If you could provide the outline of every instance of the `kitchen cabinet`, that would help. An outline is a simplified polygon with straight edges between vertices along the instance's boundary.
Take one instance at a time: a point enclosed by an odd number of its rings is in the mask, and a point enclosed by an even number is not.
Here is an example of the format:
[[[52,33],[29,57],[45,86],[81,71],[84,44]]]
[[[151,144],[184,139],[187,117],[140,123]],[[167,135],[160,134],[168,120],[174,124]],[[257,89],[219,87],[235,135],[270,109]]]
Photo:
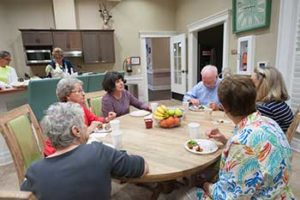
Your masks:
[[[26,46],[52,46],[53,44],[52,33],[49,29],[49,31],[22,31],[21,29],[22,35],[23,45]]]
[[[107,63],[111,63],[115,62],[114,40],[114,31],[112,30],[84,30],[86,31],[82,31],[82,43],[83,47],[84,61],[86,64]]]
[[[59,47],[65,51],[81,51],[82,49],[81,31],[54,31],[52,32],[53,38],[53,46],[55,47]]]

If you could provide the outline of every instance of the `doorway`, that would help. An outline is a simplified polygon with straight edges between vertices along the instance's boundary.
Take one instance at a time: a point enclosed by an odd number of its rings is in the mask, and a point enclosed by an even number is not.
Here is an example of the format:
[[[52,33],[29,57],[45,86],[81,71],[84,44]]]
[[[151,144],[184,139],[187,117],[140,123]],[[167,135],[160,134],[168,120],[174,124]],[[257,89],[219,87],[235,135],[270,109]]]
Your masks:
[[[170,38],[146,38],[146,57],[147,69],[148,89],[148,93],[149,101],[165,100],[171,98],[171,80],[170,75],[171,71],[170,64]]]
[[[230,42],[229,33],[230,29],[229,26],[229,22],[230,10],[225,10],[200,20],[192,23],[188,25],[188,53],[189,51],[188,58],[188,76],[187,80],[188,84],[188,90],[192,89],[193,86],[199,81],[200,77],[200,69],[199,71],[200,65],[198,60],[199,48],[198,42],[199,36],[198,38],[198,33],[204,30],[204,31],[221,25],[223,26],[223,36],[222,34],[223,41],[222,48],[223,46],[222,53],[222,64],[216,67],[223,69],[228,68],[229,50],[229,40]],[[212,36],[207,36],[210,37]]]
[[[223,30],[224,32],[223,24],[220,25],[216,26],[208,29],[202,30],[198,32],[198,51],[197,56],[198,54],[197,60],[198,58],[197,71],[197,82],[201,81],[202,79],[201,75],[201,71],[205,65],[212,65],[216,66],[218,70],[219,75],[222,71],[223,49]]]

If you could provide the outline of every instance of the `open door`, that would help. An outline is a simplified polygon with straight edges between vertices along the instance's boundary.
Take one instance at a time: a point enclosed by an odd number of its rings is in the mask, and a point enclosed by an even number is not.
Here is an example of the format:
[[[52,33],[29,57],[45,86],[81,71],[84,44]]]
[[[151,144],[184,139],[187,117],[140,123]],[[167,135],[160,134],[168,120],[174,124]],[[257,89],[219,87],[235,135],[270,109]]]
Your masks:
[[[186,43],[185,34],[180,34],[182,35],[172,36],[170,39],[170,49],[171,69],[171,91],[174,93],[180,94],[184,95],[186,92],[187,79],[186,58]]]

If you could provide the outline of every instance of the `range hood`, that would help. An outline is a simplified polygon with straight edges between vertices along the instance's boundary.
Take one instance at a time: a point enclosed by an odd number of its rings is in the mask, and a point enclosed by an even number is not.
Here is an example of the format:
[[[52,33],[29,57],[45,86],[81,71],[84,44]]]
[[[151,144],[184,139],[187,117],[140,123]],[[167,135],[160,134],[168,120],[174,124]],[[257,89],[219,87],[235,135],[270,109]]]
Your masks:
[[[63,55],[65,56],[63,57],[82,57],[82,51],[64,51]]]

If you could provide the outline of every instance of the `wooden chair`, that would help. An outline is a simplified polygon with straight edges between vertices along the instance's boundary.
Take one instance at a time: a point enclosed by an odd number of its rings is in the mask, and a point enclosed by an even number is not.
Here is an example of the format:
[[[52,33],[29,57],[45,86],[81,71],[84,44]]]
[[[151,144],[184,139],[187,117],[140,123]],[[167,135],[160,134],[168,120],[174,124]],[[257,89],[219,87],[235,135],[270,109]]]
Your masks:
[[[32,162],[43,158],[43,154],[44,138],[41,129],[37,120],[28,104],[27,104],[0,115],[0,131],[4,138],[11,153],[18,176],[19,184],[23,182],[25,174],[27,169],[32,163]]]
[[[32,192],[22,191],[12,191],[0,190],[0,200],[36,200],[36,198],[33,194]]]
[[[293,121],[290,125],[286,133],[287,138],[289,143],[291,144],[292,139],[297,130],[298,126],[300,122],[300,115],[299,110],[298,108],[296,112],[295,112]]]
[[[96,115],[98,116],[102,116],[102,97],[107,93],[103,90],[101,91],[86,93],[85,98],[86,96],[86,104],[89,109]]]

